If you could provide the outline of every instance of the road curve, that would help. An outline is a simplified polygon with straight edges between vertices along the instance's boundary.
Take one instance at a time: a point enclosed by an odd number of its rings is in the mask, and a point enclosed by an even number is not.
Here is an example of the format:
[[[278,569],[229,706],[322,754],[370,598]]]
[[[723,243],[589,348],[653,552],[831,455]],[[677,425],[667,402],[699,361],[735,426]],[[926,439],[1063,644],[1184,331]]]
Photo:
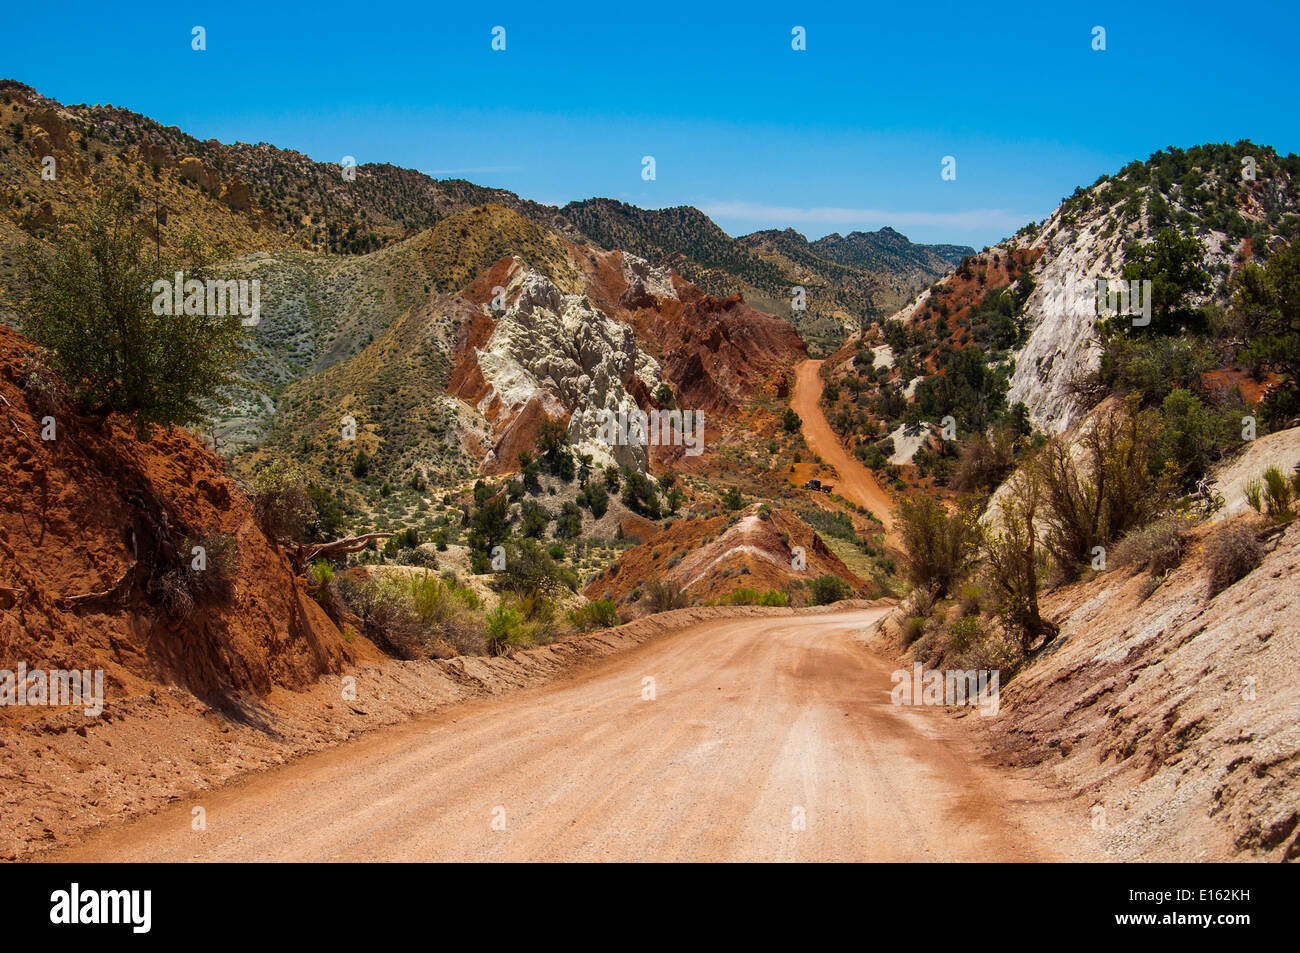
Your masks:
[[[174,805],[159,813],[103,832],[48,859],[69,861],[588,860],[660,861],[1005,860],[1054,859],[1063,824],[1057,797],[982,764],[972,748],[968,725],[937,708],[895,707],[889,699],[891,663],[872,655],[855,637],[886,610],[868,609],[827,614],[712,620],[666,634],[558,682],[448,710],[273,769],[237,786]],[[194,806],[206,811],[206,830],[192,830]]]
[[[834,487],[836,493],[868,509],[881,521],[889,538],[893,540],[892,502],[867,468],[845,450],[839,438],[831,428],[820,406],[824,383],[818,373],[823,361],[805,360],[796,364],[791,406],[801,418],[803,436],[808,447],[837,472],[838,480]]]

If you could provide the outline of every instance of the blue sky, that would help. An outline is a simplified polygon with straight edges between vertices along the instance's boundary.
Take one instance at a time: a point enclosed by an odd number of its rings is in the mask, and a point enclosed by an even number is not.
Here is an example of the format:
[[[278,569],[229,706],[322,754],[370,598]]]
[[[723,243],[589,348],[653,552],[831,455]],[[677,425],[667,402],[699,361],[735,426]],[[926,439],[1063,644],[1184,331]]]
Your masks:
[[[1075,187],[1165,146],[1249,138],[1287,152],[1300,150],[1294,43],[1300,32],[1300,4],[1044,2],[942,3],[614,3],[366,4],[323,1],[312,4],[18,4],[6,14],[9,29],[0,38],[0,71],[66,103],[114,103],[204,138],[269,142],[325,160],[383,161],[499,187],[551,204],[603,195],[650,207],[696,204],[732,234],[788,225],[813,236],[890,224],[916,240],[987,245],[1046,215]],[[955,181],[940,180],[942,156],[957,159]],[[206,28],[207,51],[191,50],[191,28]],[[1106,28],[1106,51],[1091,50],[1093,26]],[[806,28],[806,51],[790,49],[794,26]],[[656,180],[640,177],[644,155],[656,157]],[[506,27],[506,50],[491,50],[494,26]]]

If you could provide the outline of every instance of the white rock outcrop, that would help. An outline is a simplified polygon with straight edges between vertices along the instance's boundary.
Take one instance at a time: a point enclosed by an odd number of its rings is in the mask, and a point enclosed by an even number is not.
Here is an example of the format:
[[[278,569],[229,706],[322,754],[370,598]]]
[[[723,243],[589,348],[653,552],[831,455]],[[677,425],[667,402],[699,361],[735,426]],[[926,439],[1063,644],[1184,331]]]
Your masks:
[[[644,446],[609,446],[601,437],[601,410],[627,414],[640,409],[624,383],[638,377],[651,391],[661,383],[660,365],[650,356],[640,351],[632,328],[603,314],[583,295],[565,295],[546,277],[530,269],[522,276],[517,297],[497,320],[494,332],[477,355],[479,367],[491,390],[478,404],[483,411],[496,399],[501,402],[500,415],[515,416],[534,398],[552,419],[570,414],[569,436],[577,451],[591,454],[598,465],[614,464],[645,469],[649,458]]]

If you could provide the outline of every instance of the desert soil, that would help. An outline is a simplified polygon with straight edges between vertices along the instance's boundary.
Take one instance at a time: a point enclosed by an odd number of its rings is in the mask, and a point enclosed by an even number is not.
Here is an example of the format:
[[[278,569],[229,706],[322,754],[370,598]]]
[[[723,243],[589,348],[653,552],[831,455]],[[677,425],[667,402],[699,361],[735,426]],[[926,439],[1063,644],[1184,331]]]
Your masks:
[[[609,655],[557,681],[451,707],[174,804],[157,814],[105,830],[49,856],[58,860],[643,860],[1033,860],[1091,856],[1090,833],[1063,795],[1022,772],[995,768],[982,756],[976,714],[959,719],[944,709],[892,705],[890,673],[897,663],[868,649],[863,639],[887,609],[860,607],[832,612],[703,619]],[[205,810],[206,830],[193,830],[194,808]]]

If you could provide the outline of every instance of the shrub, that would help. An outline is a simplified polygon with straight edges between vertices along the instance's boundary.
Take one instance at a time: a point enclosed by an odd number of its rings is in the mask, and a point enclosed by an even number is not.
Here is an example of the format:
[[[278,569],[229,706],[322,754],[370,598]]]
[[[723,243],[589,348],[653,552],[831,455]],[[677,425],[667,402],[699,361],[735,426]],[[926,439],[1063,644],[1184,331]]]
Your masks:
[[[570,539],[580,537],[582,530],[582,515],[577,503],[565,501],[562,505],[560,514],[557,518],[554,534],[557,539]]]
[[[959,587],[957,608],[959,613],[964,616],[980,614],[982,604],[983,590],[979,585],[974,583],[966,583]]]
[[[1034,483],[1041,498],[1040,517],[1046,528],[1044,543],[1066,578],[1075,578],[1083,565],[1090,561],[1095,546],[1106,546],[1133,528],[1149,521],[1169,501],[1174,477],[1168,469],[1152,479],[1162,432],[1157,415],[1140,409],[1135,399],[1130,399],[1121,407],[1099,415],[1078,441],[1083,451],[1077,461],[1067,441],[1059,437],[1048,442],[1032,464]]]
[[[964,653],[987,637],[987,632],[977,616],[964,616],[951,624],[947,629],[948,642],[950,649],[958,653]]]
[[[978,434],[963,442],[959,450],[959,456],[950,481],[952,487],[959,491],[993,490],[1002,482],[1014,467],[1015,434],[1007,428],[997,431],[992,440]]]
[[[1248,262],[1235,277],[1231,318],[1235,334],[1247,343],[1240,357],[1246,361],[1277,369],[1285,379],[1283,386],[1277,388],[1266,403],[1288,413],[1295,413],[1297,388],[1300,384],[1300,284],[1300,242],[1292,240],[1289,244],[1272,251],[1264,267]],[[1283,415],[1268,413],[1269,420]]]
[[[526,537],[537,539],[543,535],[552,518],[551,514],[545,507],[533,500],[529,499],[522,502],[520,506],[520,534]]]
[[[785,607],[788,603],[788,597],[785,593],[775,590],[770,590],[761,597],[758,604],[765,606]]]
[[[411,606],[409,594],[393,580],[358,582],[345,574],[337,579],[337,589],[344,602],[362,621],[366,635],[396,657],[409,660],[428,656],[428,633]]]
[[[1135,565],[1146,570],[1152,576],[1160,576],[1177,567],[1183,555],[1183,532],[1186,527],[1186,519],[1176,515],[1169,515],[1161,518],[1144,527],[1129,533],[1115,545],[1109,555],[1109,563],[1115,566]]]
[[[255,519],[268,538],[275,542],[298,539],[304,536],[313,512],[313,505],[305,483],[299,471],[289,463],[278,459],[256,475],[253,482],[252,503]]]
[[[1206,407],[1197,396],[1181,387],[1168,393],[1161,405],[1162,435],[1161,445],[1162,455],[1177,467],[1182,487],[1186,490],[1192,490],[1228,441],[1231,430],[1227,417]]]
[[[741,587],[734,590],[724,598],[724,602],[734,605],[756,605],[760,597],[759,594],[755,589],[747,587]]]
[[[1263,498],[1264,486],[1263,481],[1258,478],[1253,478],[1247,482],[1244,489],[1244,493],[1247,503],[1258,513],[1263,514],[1264,510],[1264,502]]]
[[[562,588],[576,590],[577,582],[576,574],[571,568],[560,565],[537,541],[525,538],[518,540],[510,540],[505,543],[505,566],[499,577],[501,588],[521,596],[549,592]],[[490,562],[485,558],[484,563]]]
[[[996,610],[1003,624],[1019,641],[1021,651],[1027,654],[1041,636],[1046,644],[1058,632],[1058,626],[1041,616],[1038,603],[1039,578],[1043,568],[1035,521],[1040,503],[1040,488],[1033,469],[1023,473],[1014,491],[999,506],[1001,529],[984,531],[981,542],[985,574],[996,600]]]
[[[487,614],[486,622],[486,645],[489,654],[496,656],[507,654],[511,648],[511,640],[517,638],[522,622],[520,614],[503,603]]]
[[[133,188],[120,181],[103,190],[84,220],[63,225],[51,251],[33,240],[24,247],[21,268],[25,285],[24,334],[50,352],[51,362],[79,404],[98,416],[117,411],[133,416],[140,436],[147,436],[151,426],[184,425],[204,418],[206,405],[236,379],[237,369],[247,357],[247,334],[234,307],[226,315],[154,314],[154,282],[183,272],[186,281],[214,278],[193,234],[185,238],[177,252],[160,258],[149,244]]]
[[[617,608],[612,599],[604,598],[590,602],[585,605],[570,611],[569,616],[570,622],[580,631],[610,628],[618,625]]]
[[[925,631],[926,619],[918,616],[912,616],[904,620],[901,629],[903,644],[905,647],[911,645],[919,640]]]
[[[1209,569],[1209,595],[1213,597],[1254,570],[1263,559],[1263,549],[1253,529],[1243,521],[1236,520],[1226,524],[1213,535],[1207,544],[1207,562]]]
[[[834,603],[848,598],[851,593],[851,589],[847,582],[837,576],[830,574],[822,574],[809,583],[811,605],[822,605]]]
[[[358,582],[348,575],[336,576],[334,587],[342,601],[361,619],[367,635],[393,654],[406,659],[446,656],[458,652],[464,654],[482,653],[486,648],[477,593],[449,578],[440,578],[430,572],[405,580],[394,579]]]
[[[654,580],[646,588],[646,593],[652,613],[656,613],[686,607],[689,603],[689,598],[682,590],[679,584],[670,580]]]
[[[628,470],[624,475],[621,499],[626,507],[651,519],[659,519],[661,514],[659,497],[654,482],[638,471]]]
[[[956,580],[967,568],[978,538],[976,509],[971,506],[962,506],[950,516],[940,501],[928,496],[913,499],[903,499],[897,510],[897,527],[903,546],[903,564],[906,575],[913,586],[933,589],[940,598],[947,593]]]
[[[578,495],[578,504],[586,507],[591,511],[593,518],[598,520],[604,516],[608,508],[609,495],[605,484],[596,482],[589,482],[583,490]]]
[[[334,570],[331,564],[325,559],[318,559],[309,567],[309,577],[313,585],[320,589],[328,587],[334,579]]]
[[[419,548],[412,549],[402,549],[395,558],[395,562],[399,565],[419,567],[430,569],[438,569],[437,557],[432,552]]]
[[[1265,507],[1269,518],[1275,522],[1285,522],[1294,518],[1292,485],[1277,466],[1270,466],[1263,474],[1263,490]]]

